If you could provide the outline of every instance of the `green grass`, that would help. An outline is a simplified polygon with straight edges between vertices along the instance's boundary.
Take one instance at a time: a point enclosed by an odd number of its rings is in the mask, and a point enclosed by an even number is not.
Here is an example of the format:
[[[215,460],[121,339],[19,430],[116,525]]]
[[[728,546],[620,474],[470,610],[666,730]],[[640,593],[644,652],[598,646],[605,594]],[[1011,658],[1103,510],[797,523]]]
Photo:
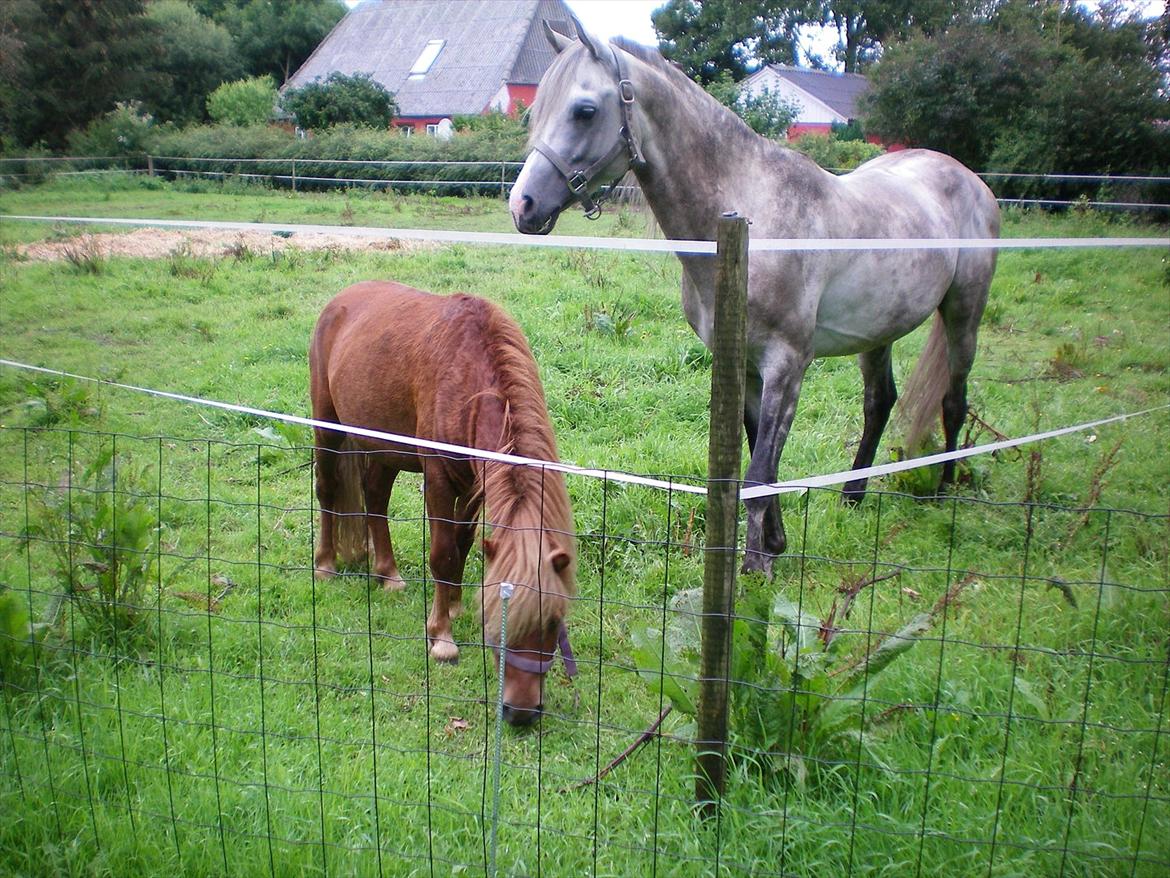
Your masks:
[[[631,627],[660,618],[665,598],[700,584],[704,504],[693,496],[569,479],[581,549],[580,596],[570,627],[583,671],[573,690],[554,672],[541,732],[504,732],[498,859],[505,874],[693,875],[726,874],[1160,875],[1170,860],[1166,663],[1170,416],[1165,412],[1039,445],[1039,472],[1025,449],[975,461],[957,499],[932,503],[889,492],[846,510],[830,490],[783,500],[792,549],[769,586],[823,617],[847,578],[903,570],[859,596],[845,633],[858,653],[973,571],[978,582],[935,630],[866,691],[876,761],[831,753],[802,788],[735,763],[721,822],[702,824],[693,815],[693,749],[681,717],[598,785],[562,793],[619,754],[660,710],[629,669]],[[494,672],[483,651],[468,644],[458,667],[438,667],[425,661],[425,537],[417,478],[402,477],[390,506],[397,553],[410,588],[389,596],[357,577],[317,584],[312,577],[313,500],[307,450],[260,437],[254,418],[3,368],[0,381],[0,580],[43,620],[56,594],[51,546],[20,543],[39,491],[111,448],[146,478],[136,489],[162,522],[142,638],[110,644],[85,627],[80,610],[65,603],[54,627],[4,674],[0,751],[0,871],[13,874],[432,874],[482,874],[491,830]],[[471,291],[501,303],[525,328],[539,364],[563,459],[584,465],[697,479],[705,472],[709,362],[680,314],[677,260],[663,255],[450,246],[375,253],[295,252],[234,258],[107,259],[92,268],[0,257],[0,347],[6,359],[293,414],[308,413],[306,344],[320,307],[345,284],[388,277],[438,292]],[[1170,295],[1164,251],[1144,250],[1003,252],[972,378],[971,406],[992,429],[1013,436],[1165,404],[1170,397]],[[170,186],[148,182],[49,186],[0,194],[0,212],[336,222],[349,210],[354,224],[509,231],[501,201]],[[855,364],[833,359],[810,368],[780,476],[845,469],[861,427],[861,385]],[[1008,236],[1166,233],[1097,215],[1008,214]],[[611,211],[597,224],[566,216],[559,233],[641,234],[638,216]],[[0,244],[75,232],[0,220]],[[925,337],[921,329],[896,347],[896,373],[903,381]],[[458,640],[480,640],[471,613],[455,624]],[[606,331],[598,312],[621,318],[623,332]],[[878,460],[899,441],[891,430]],[[909,489],[895,478],[873,488]]]

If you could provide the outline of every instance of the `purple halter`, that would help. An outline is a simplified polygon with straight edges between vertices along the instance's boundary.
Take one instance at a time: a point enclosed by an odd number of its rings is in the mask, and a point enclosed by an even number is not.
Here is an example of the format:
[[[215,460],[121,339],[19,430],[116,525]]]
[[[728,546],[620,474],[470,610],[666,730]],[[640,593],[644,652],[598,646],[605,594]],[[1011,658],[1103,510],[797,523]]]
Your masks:
[[[550,670],[555,660],[555,653],[545,660],[539,660],[520,655],[517,650],[510,648],[504,648],[504,660],[505,664],[519,670],[532,673],[545,674]],[[566,624],[562,621],[558,630],[557,647],[564,663],[566,676],[571,679],[577,675],[578,669],[570,644]],[[488,645],[496,652],[498,659],[501,647],[496,643],[489,641]]]

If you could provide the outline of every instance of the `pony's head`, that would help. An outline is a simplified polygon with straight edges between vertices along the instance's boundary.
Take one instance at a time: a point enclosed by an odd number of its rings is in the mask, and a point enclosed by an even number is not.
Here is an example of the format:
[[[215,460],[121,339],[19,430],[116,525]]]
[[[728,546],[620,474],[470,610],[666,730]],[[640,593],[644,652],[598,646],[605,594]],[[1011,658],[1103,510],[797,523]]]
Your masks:
[[[485,642],[493,646],[497,673],[500,661],[504,662],[503,710],[505,719],[512,725],[528,725],[543,711],[544,681],[559,648],[570,676],[575,670],[565,625],[571,599],[575,593],[576,549],[573,534],[547,530],[538,526],[496,528],[491,538],[484,540],[486,570],[482,609]],[[501,621],[506,606],[506,645],[500,646]]]
[[[509,205],[517,230],[527,234],[545,234],[551,231],[561,211],[573,201],[579,202],[591,218],[600,213],[593,197],[602,185],[617,179],[642,160],[630,123],[635,93],[625,71],[628,60],[621,49],[601,41],[578,28],[580,39],[569,39],[545,24],[545,34],[558,54],[542,78],[530,116],[530,152],[512,190]]]

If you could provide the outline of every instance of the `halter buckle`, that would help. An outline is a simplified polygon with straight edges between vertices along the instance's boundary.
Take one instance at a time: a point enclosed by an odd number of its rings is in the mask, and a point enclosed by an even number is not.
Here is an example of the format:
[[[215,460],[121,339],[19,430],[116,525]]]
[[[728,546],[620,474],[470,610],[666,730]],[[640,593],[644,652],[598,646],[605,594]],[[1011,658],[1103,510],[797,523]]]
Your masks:
[[[577,171],[565,180],[569,189],[575,196],[580,197],[582,193],[587,191],[589,181],[583,171]]]
[[[635,101],[634,87],[632,82],[628,79],[620,79],[618,83],[618,91],[620,99],[624,104],[632,105]]]

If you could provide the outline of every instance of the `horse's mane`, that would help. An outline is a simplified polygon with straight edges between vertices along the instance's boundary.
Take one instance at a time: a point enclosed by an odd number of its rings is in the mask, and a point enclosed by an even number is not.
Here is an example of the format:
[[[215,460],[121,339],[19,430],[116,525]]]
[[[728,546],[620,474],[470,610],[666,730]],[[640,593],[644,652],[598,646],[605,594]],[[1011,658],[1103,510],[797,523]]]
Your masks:
[[[689,77],[681,67],[663,57],[657,49],[644,45],[625,37],[618,36],[611,39],[611,43],[618,49],[645,63],[663,75],[674,87],[684,91],[690,91],[702,98],[712,112],[719,114],[722,130],[753,139],[759,137],[737,114],[724,106]],[[541,83],[529,117],[530,141],[542,127],[547,108],[557,104],[565,91],[572,84],[569,78],[555,75],[571,53],[567,49],[557,55]]]
[[[479,483],[486,500],[496,554],[492,567],[509,572],[518,585],[509,605],[509,642],[522,637],[551,618],[564,618],[574,589],[576,548],[570,503],[562,472],[539,467],[485,462]],[[504,404],[504,433],[498,450],[538,460],[558,461],[556,443],[536,365],[523,331],[501,309],[489,304],[484,311],[483,353],[493,369]],[[558,549],[568,552],[572,567],[564,576],[542,574],[540,560]],[[499,623],[499,589],[484,589],[482,608],[484,621]],[[525,583],[539,584],[539,589],[521,586]]]

